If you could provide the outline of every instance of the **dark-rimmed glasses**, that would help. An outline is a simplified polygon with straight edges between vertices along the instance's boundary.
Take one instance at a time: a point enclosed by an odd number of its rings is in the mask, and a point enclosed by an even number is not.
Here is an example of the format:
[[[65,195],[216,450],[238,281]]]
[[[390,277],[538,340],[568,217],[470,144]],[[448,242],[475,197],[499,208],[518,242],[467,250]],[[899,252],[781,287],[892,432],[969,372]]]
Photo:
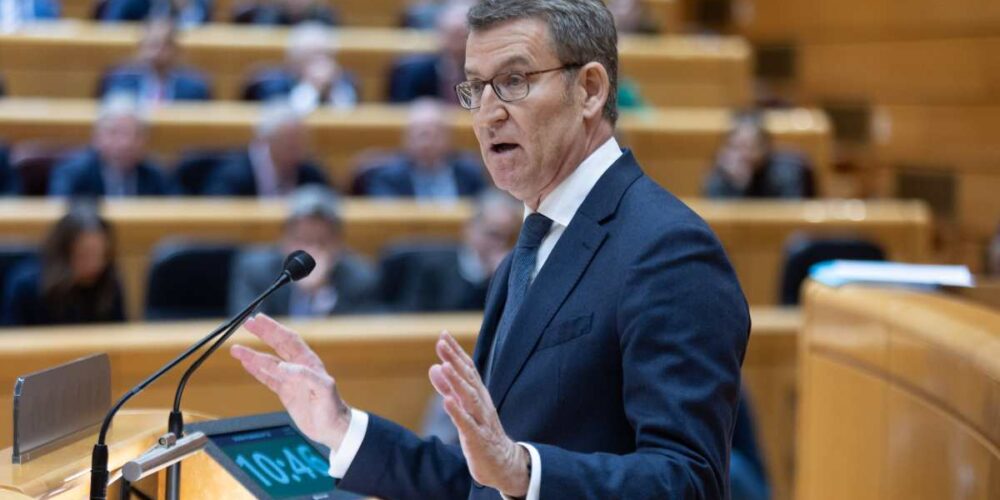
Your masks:
[[[471,110],[478,109],[481,104],[483,94],[487,85],[491,87],[499,99],[508,103],[517,101],[526,98],[530,91],[530,77],[541,74],[557,71],[580,68],[582,64],[572,63],[554,68],[527,72],[519,71],[511,71],[498,74],[487,80],[469,80],[459,83],[455,87],[459,102],[463,108]]]

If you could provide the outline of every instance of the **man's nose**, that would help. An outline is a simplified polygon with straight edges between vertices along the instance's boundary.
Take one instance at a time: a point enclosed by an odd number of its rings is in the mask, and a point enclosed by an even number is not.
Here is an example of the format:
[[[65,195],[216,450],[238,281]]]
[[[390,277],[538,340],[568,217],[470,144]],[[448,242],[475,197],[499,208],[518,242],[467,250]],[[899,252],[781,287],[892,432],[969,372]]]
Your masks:
[[[487,84],[484,88],[480,103],[480,107],[476,115],[480,125],[491,126],[503,121],[509,116],[506,107],[506,103],[497,96],[492,84]]]

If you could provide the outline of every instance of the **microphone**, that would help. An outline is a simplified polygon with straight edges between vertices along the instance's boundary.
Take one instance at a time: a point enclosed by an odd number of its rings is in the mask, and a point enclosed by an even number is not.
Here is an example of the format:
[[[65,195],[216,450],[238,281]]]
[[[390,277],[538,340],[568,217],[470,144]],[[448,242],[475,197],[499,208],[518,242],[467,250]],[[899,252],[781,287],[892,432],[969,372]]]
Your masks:
[[[116,402],[105,416],[92,452],[90,500],[107,500],[107,494],[109,474],[108,467],[109,450],[106,441],[112,419],[123,406],[128,401],[211,341],[221,333],[225,332],[221,338],[188,369],[179,385],[175,400],[175,411],[179,409],[180,398],[187,381],[204,360],[226,341],[266,298],[291,281],[297,281],[308,275],[315,268],[315,260],[307,253],[299,249],[285,259],[282,272],[273,284],[238,314],[220,326],[176,357],[131,389]],[[181,430],[183,424],[178,417]],[[171,420],[175,419],[172,411]]]
[[[263,298],[270,294],[270,289],[237,315],[223,334],[186,370],[178,384],[172,409],[168,419],[168,432],[173,434],[179,440],[183,435],[184,423],[181,411],[181,402],[185,388],[189,380],[205,361],[235,333],[247,318],[252,314]],[[309,275],[316,266],[315,260],[305,251],[297,250],[288,255],[284,260],[282,273],[277,281],[286,280],[297,281]],[[165,490],[165,495],[168,500],[178,500],[180,487],[180,476],[181,464],[178,462],[171,465],[167,470],[167,478]]]

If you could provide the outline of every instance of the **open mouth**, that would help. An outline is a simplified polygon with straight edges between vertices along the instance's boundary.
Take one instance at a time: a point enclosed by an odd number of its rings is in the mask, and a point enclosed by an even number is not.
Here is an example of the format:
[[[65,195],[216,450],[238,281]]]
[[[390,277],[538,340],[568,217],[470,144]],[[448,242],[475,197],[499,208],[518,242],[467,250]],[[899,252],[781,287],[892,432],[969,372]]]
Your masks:
[[[517,144],[511,143],[499,143],[491,146],[491,151],[496,154],[503,154],[514,150],[519,147]]]

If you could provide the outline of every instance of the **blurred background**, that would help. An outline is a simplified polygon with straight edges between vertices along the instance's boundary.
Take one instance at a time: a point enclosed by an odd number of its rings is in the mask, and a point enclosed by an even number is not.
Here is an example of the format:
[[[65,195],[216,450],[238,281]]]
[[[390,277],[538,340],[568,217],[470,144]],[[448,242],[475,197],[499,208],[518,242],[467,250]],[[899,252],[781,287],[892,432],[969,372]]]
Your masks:
[[[467,112],[458,108],[453,86],[463,79],[467,0],[0,0],[0,358],[11,359],[3,380],[89,350],[114,350],[135,366],[150,334],[178,338],[239,309],[270,283],[288,250],[304,248],[317,258],[318,272],[271,298],[262,311],[304,321],[305,329],[345,331],[382,348],[330,365],[365,380],[345,387],[346,394],[416,429],[454,439],[419,368],[432,351],[415,359],[395,332],[454,327],[471,350],[489,278],[516,238],[524,208],[494,187],[482,164]],[[795,498],[796,338],[801,326],[800,289],[811,265],[836,258],[964,265],[983,278],[1000,273],[1000,6],[995,0],[608,0],[620,33],[619,143],[633,150],[649,175],[690,204],[719,233],[753,308],[754,332],[744,370],[746,383],[732,462],[734,499]],[[225,408],[208,388],[188,399],[202,411],[223,416],[276,407],[274,398]],[[220,377],[251,386],[233,367],[217,362]],[[134,374],[125,369],[114,381],[123,388]]]

